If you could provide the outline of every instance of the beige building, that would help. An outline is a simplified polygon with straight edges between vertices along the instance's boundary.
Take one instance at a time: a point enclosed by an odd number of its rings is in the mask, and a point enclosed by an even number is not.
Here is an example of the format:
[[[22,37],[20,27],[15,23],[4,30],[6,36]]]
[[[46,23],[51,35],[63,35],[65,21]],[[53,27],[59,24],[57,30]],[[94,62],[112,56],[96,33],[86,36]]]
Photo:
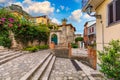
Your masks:
[[[97,50],[101,50],[105,49],[103,47],[107,45],[111,40],[115,40],[120,39],[120,21],[119,23],[120,19],[120,0],[83,0],[83,10],[84,12],[88,12],[89,16],[90,15],[94,14],[91,12],[95,12],[95,15],[94,15],[96,18],[96,38]]]
[[[21,19],[24,19],[25,21],[25,19],[30,21],[36,24],[46,24],[46,25],[50,23],[50,20],[47,15],[38,16],[34,17],[29,14],[23,10],[21,6],[13,4],[12,5],[5,8],[10,11],[12,12],[10,13],[12,13],[16,16]]]
[[[47,15],[43,15],[43,16],[32,17],[31,20],[33,22],[37,24],[49,24],[50,20]]]
[[[63,25],[64,24],[58,26],[58,30],[51,30],[50,35],[50,42],[49,40],[50,43],[53,42],[57,45],[60,46],[68,46],[68,43],[70,43],[74,42],[75,34],[74,34],[76,30],[75,27],[72,26],[72,24],[65,24]]]
[[[75,34],[75,38],[80,37],[82,37],[82,34]]]

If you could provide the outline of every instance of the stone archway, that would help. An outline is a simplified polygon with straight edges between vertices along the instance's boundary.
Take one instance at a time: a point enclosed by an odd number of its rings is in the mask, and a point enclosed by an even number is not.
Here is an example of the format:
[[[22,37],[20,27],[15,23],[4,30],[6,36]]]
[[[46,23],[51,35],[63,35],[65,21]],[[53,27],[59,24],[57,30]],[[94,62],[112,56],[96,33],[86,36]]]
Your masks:
[[[58,36],[56,34],[52,34],[51,39],[51,41],[55,43],[56,46],[58,43]]]

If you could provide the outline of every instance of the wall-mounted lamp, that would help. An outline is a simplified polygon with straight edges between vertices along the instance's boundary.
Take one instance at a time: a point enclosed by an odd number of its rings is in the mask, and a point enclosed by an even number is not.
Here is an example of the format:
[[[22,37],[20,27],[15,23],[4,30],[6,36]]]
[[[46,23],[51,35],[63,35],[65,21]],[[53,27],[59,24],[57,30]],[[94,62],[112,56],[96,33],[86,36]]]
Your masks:
[[[89,4],[87,8],[86,9],[87,14],[93,17],[96,17],[97,19],[101,19],[101,15],[96,14],[92,15],[91,13],[93,12],[92,9],[93,11],[93,6]]]

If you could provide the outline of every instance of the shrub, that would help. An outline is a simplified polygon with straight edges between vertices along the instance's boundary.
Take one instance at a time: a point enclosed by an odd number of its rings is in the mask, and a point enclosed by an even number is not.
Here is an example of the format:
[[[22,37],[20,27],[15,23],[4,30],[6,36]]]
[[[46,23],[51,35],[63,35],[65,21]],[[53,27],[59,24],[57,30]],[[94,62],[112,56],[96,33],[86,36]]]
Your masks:
[[[42,46],[38,46],[37,45],[38,49],[42,50],[40,49],[48,49],[50,47],[47,45],[40,45]]]
[[[100,58],[101,64],[100,63],[101,70],[100,71],[104,73],[108,78],[111,78],[115,80],[120,80],[120,41],[118,40],[114,41],[116,40],[112,40],[109,44],[109,46],[107,47],[105,47],[105,51],[100,51],[102,52],[99,51]]]
[[[24,48],[25,51],[35,52],[39,50],[36,46],[30,46],[32,47],[28,46],[30,47]]]
[[[50,47],[47,45],[43,45],[39,46],[29,46],[23,49],[23,50],[33,52],[35,52],[39,50],[48,49]]]
[[[75,42],[82,41],[83,41],[83,38],[81,37],[77,37],[76,39],[75,37]]]
[[[10,32],[14,33],[14,36],[16,40],[21,42],[25,45],[23,46],[27,46],[29,41],[32,42],[35,40],[38,40],[39,42],[39,43],[43,41],[43,42],[47,43],[49,36],[49,30],[48,25],[42,24],[37,25],[26,19],[24,18],[26,18],[24,14],[23,17],[23,18],[18,17],[20,16],[15,16],[7,10],[5,8],[1,9],[0,10],[0,36],[3,36],[1,37],[0,38],[0,45],[7,47],[9,47],[11,43],[10,44],[9,33]],[[8,36],[4,36],[4,34],[6,35]]]
[[[78,45],[74,43],[71,43],[72,48],[78,48]]]

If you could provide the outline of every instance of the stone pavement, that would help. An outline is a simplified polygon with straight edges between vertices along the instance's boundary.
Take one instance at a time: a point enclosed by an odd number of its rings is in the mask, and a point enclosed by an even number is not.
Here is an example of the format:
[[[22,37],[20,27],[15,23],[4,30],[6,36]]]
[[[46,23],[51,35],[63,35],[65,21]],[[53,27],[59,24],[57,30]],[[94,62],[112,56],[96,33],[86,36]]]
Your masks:
[[[36,66],[38,62],[44,58],[48,53],[49,52],[51,51],[48,50],[43,50],[45,51],[41,51],[34,53],[29,53],[19,57],[7,62],[7,63],[0,65],[0,80],[21,80],[19,79],[34,67]]]
[[[83,71],[76,71],[75,67],[72,65],[74,64],[72,64],[70,59],[60,58],[56,58],[55,65],[54,63],[53,69],[50,76],[49,80],[88,80],[88,79]]]
[[[87,49],[74,48],[72,48],[72,55],[75,56],[83,56],[87,57],[88,56]]]

